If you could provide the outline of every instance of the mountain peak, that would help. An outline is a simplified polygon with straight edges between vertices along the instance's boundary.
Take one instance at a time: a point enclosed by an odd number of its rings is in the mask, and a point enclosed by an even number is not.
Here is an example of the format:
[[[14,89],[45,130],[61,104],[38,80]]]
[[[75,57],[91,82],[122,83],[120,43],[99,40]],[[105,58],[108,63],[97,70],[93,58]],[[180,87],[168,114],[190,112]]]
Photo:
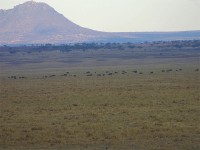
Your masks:
[[[29,8],[27,9],[31,8],[31,9],[35,8],[39,8],[48,9],[46,8],[51,9],[49,8],[54,9],[47,4],[42,2],[38,2],[31,0],[33,1],[28,1],[24,3],[18,5],[13,8]]]
[[[38,2],[32,1],[28,1],[26,2],[25,2],[16,6],[16,7],[19,6],[33,6],[39,4]]]
[[[20,4],[16,6],[12,9],[3,11],[4,10],[0,10],[0,44],[8,41],[11,43],[50,43],[72,41],[81,41],[90,38],[91,34],[93,35],[97,33],[96,32],[79,26],[69,20],[59,13],[46,3],[31,1],[27,1],[26,3]]]

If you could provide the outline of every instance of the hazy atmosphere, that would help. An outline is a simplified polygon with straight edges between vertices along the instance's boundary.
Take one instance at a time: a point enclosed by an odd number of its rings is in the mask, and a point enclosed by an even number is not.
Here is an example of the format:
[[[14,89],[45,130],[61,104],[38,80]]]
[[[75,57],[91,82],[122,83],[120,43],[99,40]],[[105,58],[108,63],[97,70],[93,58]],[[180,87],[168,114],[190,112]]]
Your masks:
[[[62,14],[67,18],[79,25],[89,28],[101,31],[115,31],[119,32],[122,31],[126,32],[149,31],[177,31],[196,30],[200,30],[200,12],[199,14],[200,6],[200,0],[153,0],[149,1],[143,0],[100,0],[67,0],[63,1],[41,0],[37,0],[37,2],[44,2],[50,5],[57,11]],[[0,9],[8,9],[12,8],[16,5],[23,3],[28,0],[0,0]]]
[[[20,0],[0,0],[0,150],[167,150],[200,150],[200,95],[199,91],[200,85],[200,0],[38,0],[34,1]]]

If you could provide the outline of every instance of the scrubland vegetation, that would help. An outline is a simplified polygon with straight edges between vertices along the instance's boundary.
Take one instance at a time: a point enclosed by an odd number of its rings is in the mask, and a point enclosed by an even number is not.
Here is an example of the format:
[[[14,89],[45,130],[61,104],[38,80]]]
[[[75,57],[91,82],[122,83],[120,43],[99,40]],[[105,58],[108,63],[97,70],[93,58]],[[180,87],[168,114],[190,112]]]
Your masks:
[[[173,46],[168,43],[166,47],[160,43],[147,43],[138,45],[130,44],[120,44],[122,50],[116,49],[106,49],[100,48],[94,51],[93,49],[68,51],[70,52],[47,51],[26,53],[24,50],[13,53],[4,50],[0,51],[1,64],[0,85],[0,149],[95,149],[104,150],[108,149],[163,150],[169,149],[194,150],[200,149],[200,121],[199,117],[200,113],[200,96],[199,91],[200,85],[199,58],[200,46],[194,46],[188,41],[178,47]]]

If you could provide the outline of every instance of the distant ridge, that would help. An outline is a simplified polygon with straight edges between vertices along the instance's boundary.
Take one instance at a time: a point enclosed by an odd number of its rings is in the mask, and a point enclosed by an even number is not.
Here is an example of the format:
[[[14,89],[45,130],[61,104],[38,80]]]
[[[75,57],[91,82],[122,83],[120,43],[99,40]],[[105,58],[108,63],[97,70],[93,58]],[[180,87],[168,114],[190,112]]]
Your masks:
[[[17,44],[48,43],[65,43],[88,42],[140,42],[147,41],[170,40],[187,40],[200,39],[200,31],[171,32],[145,32],[125,33],[121,32],[117,33],[101,32],[85,28],[82,27],[72,22],[57,12],[51,7],[45,3],[40,3],[33,1],[29,1],[22,4],[16,5],[13,9],[5,10],[0,9],[0,44]]]

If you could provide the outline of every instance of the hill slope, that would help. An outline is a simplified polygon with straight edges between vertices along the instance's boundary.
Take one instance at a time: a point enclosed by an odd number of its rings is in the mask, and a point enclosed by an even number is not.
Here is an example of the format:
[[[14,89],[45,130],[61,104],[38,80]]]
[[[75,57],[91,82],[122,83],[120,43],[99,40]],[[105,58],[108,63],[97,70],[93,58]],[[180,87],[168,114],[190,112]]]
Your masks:
[[[0,36],[1,34],[0,41],[2,43],[46,43],[51,42],[56,43],[85,41],[92,38],[101,36],[101,32],[94,31],[89,29],[83,28],[75,24],[57,12],[51,7],[44,3],[39,3],[30,1],[23,4],[21,4],[9,10],[0,10]]]

